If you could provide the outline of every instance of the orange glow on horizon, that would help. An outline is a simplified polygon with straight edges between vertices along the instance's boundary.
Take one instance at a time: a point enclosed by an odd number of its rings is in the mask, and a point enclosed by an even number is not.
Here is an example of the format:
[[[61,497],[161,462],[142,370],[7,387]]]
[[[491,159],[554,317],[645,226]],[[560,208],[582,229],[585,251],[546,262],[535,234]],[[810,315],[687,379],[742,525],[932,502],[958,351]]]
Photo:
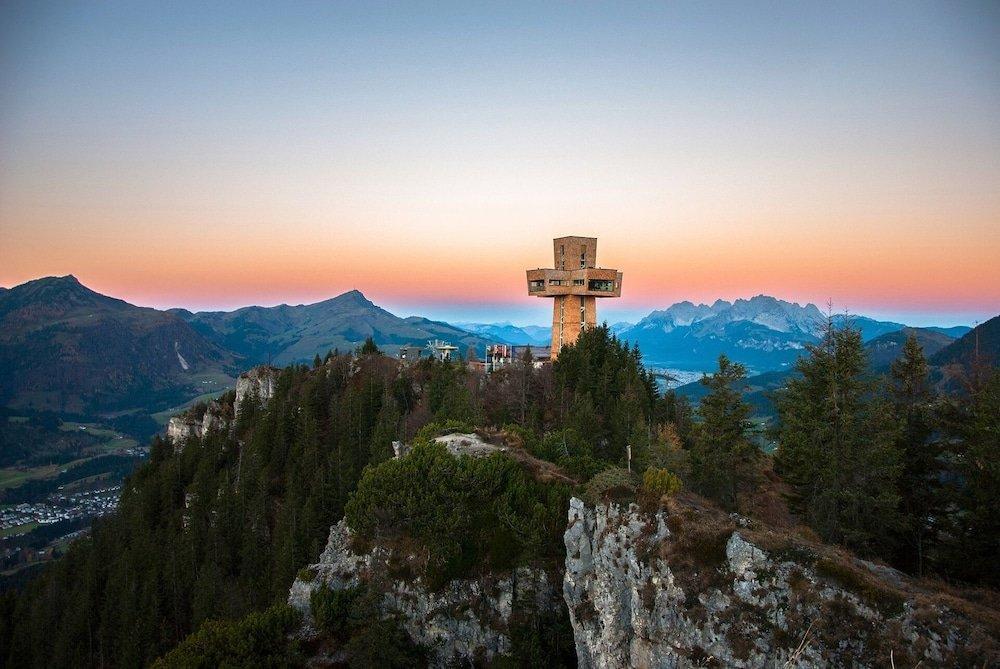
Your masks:
[[[621,308],[646,311],[684,299],[709,302],[764,293],[795,301],[823,304],[828,300],[856,311],[865,308],[937,311],[993,311],[1000,303],[1000,269],[994,258],[1000,239],[987,228],[976,241],[954,236],[946,226],[910,238],[891,228],[874,229],[858,237],[781,226],[745,228],[727,235],[707,233],[693,226],[680,232],[617,236],[613,225],[563,226],[530,237],[523,233],[477,245],[475,234],[457,242],[435,243],[432,236],[399,234],[360,238],[300,239],[240,232],[229,227],[194,229],[148,241],[148,229],[99,230],[108,220],[81,223],[91,234],[39,234],[42,230],[23,228],[11,239],[6,228],[1,239],[6,247],[25,249],[4,261],[0,282],[7,287],[40,276],[72,273],[94,289],[143,305],[182,306],[195,309],[314,302],[357,288],[378,303],[421,305],[433,303],[533,305],[523,290],[523,268],[549,264],[549,239],[565,232],[599,236],[601,262],[623,268],[625,279]]]

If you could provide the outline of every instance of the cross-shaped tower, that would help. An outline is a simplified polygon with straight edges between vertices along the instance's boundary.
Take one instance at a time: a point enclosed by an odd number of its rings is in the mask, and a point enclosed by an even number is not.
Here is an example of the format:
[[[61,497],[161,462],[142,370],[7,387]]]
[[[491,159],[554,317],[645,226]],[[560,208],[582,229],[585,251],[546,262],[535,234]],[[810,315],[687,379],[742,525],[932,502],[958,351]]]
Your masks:
[[[582,330],[596,326],[596,298],[619,297],[621,293],[622,271],[596,267],[596,238],[571,236],[553,239],[555,268],[527,270],[528,293],[533,296],[554,298],[553,310],[551,356],[554,360],[563,346],[574,342]]]

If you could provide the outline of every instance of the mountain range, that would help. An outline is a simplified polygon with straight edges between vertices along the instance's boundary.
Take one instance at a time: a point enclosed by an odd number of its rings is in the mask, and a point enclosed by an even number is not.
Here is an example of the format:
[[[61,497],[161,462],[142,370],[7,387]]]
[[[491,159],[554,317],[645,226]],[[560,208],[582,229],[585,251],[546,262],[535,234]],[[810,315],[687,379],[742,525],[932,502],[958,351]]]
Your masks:
[[[633,326],[617,329],[621,339],[638,345],[649,365],[682,370],[713,370],[719,355],[723,354],[759,373],[789,369],[804,351],[806,344],[817,343],[828,318],[813,304],[800,305],[764,295],[760,295],[747,299],[738,299],[733,302],[718,300],[711,305],[679,302],[664,310],[653,311]],[[837,314],[830,317],[836,326],[848,324],[860,330],[865,342],[905,329],[904,324],[861,316]],[[969,328],[952,328],[925,328],[929,331],[950,337],[959,336]]]
[[[429,340],[443,339],[459,346],[462,353],[471,346],[481,353],[491,339],[442,322],[416,316],[401,318],[375,305],[357,290],[310,305],[251,306],[228,312],[193,312],[183,309],[161,310],[136,306],[89,289],[72,276],[40,278],[0,292],[0,405],[31,411],[52,411],[88,416],[134,413],[150,414],[183,403],[192,398],[229,387],[236,373],[266,361],[278,365],[306,362],[333,349],[353,350],[369,337],[390,354],[404,344],[426,345]]]
[[[866,342],[865,347],[872,373],[887,373],[892,362],[901,354],[903,345],[910,334],[916,337],[928,359],[931,381],[939,392],[961,392],[977,365],[994,366],[1000,361],[1000,315],[972,329],[960,328],[965,331],[959,339],[945,334],[951,328],[916,328],[908,327],[881,335]],[[744,397],[753,407],[758,416],[775,416],[772,394],[784,386],[797,371],[792,369],[760,373],[747,378],[743,390]],[[707,388],[699,380],[676,387],[677,393],[697,403],[707,392]]]
[[[158,411],[227,386],[238,371],[265,362],[280,365],[308,362],[332,349],[353,350],[369,337],[390,354],[406,343],[422,346],[434,338],[450,341],[463,352],[472,347],[481,355],[487,343],[546,345],[549,340],[549,327],[475,323],[450,324],[417,316],[402,318],[376,305],[356,290],[311,305],[248,306],[232,311],[160,310],[136,306],[85,287],[73,276],[41,278],[0,292],[0,404],[16,408],[94,414]],[[826,318],[815,305],[793,303],[761,295],[732,302],[720,300],[710,305],[681,302],[649,314],[636,324],[618,323],[613,328],[622,339],[639,345],[649,365],[689,371],[712,370],[721,352],[757,373],[787,371],[808,344],[816,341]],[[849,318],[862,332],[876,364],[888,364],[909,330],[901,323],[837,315],[836,322]],[[942,356],[954,336],[966,333],[969,328],[922,328],[917,331],[930,355]],[[984,323],[980,344],[992,345],[997,327]]]
[[[316,354],[323,355],[333,349],[349,352],[370,337],[383,349],[393,353],[404,344],[426,345],[428,340],[441,339],[457,345],[463,355],[470,346],[481,352],[493,340],[447,323],[416,316],[401,318],[374,304],[359,291],[353,290],[336,297],[309,305],[249,306],[229,312],[218,311],[193,313],[182,308],[170,311],[184,320],[209,341],[242,357],[250,364],[269,362],[280,365],[311,361]]]
[[[455,326],[484,337],[498,343],[506,343],[516,345],[547,346],[551,344],[551,328],[543,326],[516,326],[507,321],[500,323],[454,323]]]
[[[182,319],[173,314],[134,305],[87,289],[73,276],[41,278],[0,292],[0,403],[9,407],[77,413],[124,412],[137,408],[166,407],[183,397],[200,394],[202,381],[213,379],[226,381],[240,369],[234,354],[204,338]]]

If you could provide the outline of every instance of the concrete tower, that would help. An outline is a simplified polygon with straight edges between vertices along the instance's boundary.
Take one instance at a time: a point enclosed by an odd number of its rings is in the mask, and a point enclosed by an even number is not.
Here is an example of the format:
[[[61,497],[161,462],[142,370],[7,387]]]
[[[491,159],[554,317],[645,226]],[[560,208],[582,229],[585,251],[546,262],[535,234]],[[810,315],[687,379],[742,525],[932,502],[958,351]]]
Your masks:
[[[596,298],[621,297],[622,271],[596,267],[596,238],[571,236],[554,239],[553,244],[555,268],[527,270],[528,293],[533,296],[553,298],[553,310],[551,356],[554,360],[563,346],[574,342],[582,330],[596,326]]]

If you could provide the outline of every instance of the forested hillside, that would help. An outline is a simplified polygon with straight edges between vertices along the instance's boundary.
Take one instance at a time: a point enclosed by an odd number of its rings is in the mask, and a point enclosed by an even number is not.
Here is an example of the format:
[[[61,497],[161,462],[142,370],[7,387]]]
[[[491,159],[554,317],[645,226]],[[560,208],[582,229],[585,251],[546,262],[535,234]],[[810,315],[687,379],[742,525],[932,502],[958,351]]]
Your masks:
[[[602,329],[554,370],[535,372],[527,365],[522,371],[493,375],[484,385],[461,367],[427,361],[406,369],[371,346],[359,356],[331,355],[316,368],[287,367],[268,406],[244,406],[233,430],[191,440],[177,453],[168,441],[155,439],[150,461],[126,483],[118,515],[96,524],[92,533],[19,598],[8,595],[4,602],[4,655],[17,665],[64,666],[75,664],[138,666],[152,661],[209,619],[238,617],[282,600],[297,571],[317,557],[333,522],[340,518],[365,466],[391,457],[390,440],[413,437],[427,422],[499,425],[518,418],[532,447],[547,450],[584,475],[622,459],[626,437],[651,421],[656,402],[652,380],[638,364],[638,355],[612,341]]]
[[[501,572],[523,564],[550,564],[561,537],[567,491],[563,484],[537,485],[510,463],[494,459],[475,464],[431,451],[391,462],[393,440],[422,442],[442,432],[483,428],[501,429],[512,446],[556,465],[564,478],[579,482],[581,495],[597,499],[642,487],[651,501],[685,487],[711,504],[786,528],[805,521],[818,536],[911,572],[995,586],[1000,478],[997,443],[1000,383],[998,372],[960,398],[933,395],[923,354],[914,339],[885,380],[871,376],[857,331],[830,329],[799,364],[800,377],[781,398],[777,457],[760,452],[749,409],[738,391],[747,370],[723,357],[696,412],[673,393],[660,396],[638,353],[598,327],[564,349],[555,365],[535,369],[529,359],[483,378],[461,365],[426,361],[408,367],[381,353],[371,340],[354,355],[334,355],[282,371],[273,399],[243,404],[233,426],[175,445],[157,438],[149,461],[126,482],[118,514],[96,524],[92,533],[20,595],[4,595],[0,647],[8,666],[141,666],[149,663],[201,628],[171,659],[179,667],[214,656],[230,641],[252,635],[260,656],[272,651],[290,660],[282,632],[296,623],[279,610],[297,573],[317,560],[333,524],[346,514],[363,537],[409,541],[429,554],[426,576],[433,581],[486,570]],[[632,447],[631,473],[625,470],[627,446]],[[218,619],[243,622],[222,625],[205,622]]]
[[[234,355],[202,338],[190,325],[176,315],[135,305],[91,291],[72,276],[41,278],[0,293],[0,405],[21,409],[44,410],[81,414],[134,410],[150,413],[175,405],[206,391],[205,381],[226,383],[235,369]]]
[[[255,364],[269,362],[284,365],[306,362],[333,349],[348,351],[353,349],[369,338],[388,352],[395,352],[403,344],[423,345],[429,340],[441,338],[460,346],[463,354],[470,347],[482,353],[490,339],[448,324],[417,316],[401,318],[372,303],[357,289],[326,300],[306,305],[250,306],[227,312],[192,312],[181,309],[172,310],[207,339]]]

